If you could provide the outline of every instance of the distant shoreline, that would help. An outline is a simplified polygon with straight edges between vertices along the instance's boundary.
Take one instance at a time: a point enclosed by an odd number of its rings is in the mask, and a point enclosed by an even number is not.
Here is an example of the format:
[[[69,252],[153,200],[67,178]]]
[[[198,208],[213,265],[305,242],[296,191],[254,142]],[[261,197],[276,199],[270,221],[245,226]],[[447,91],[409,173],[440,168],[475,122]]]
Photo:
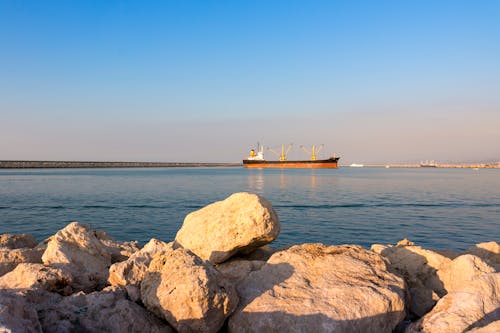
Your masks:
[[[238,167],[243,165],[240,163],[195,163],[173,162],[109,162],[87,161],[27,161],[5,160],[0,162],[0,169],[28,169],[51,168],[132,168],[151,168],[174,167]]]
[[[95,169],[102,168],[166,168],[185,167],[189,168],[204,167],[242,167],[243,163],[213,163],[191,162],[121,162],[87,161],[38,161],[16,160],[0,160],[0,169],[52,169],[91,168]],[[442,168],[481,169],[500,169],[500,164],[439,164],[431,168]],[[365,164],[358,167],[373,168],[418,168],[429,169],[418,164]],[[346,168],[353,167],[349,165],[341,165],[338,167]]]

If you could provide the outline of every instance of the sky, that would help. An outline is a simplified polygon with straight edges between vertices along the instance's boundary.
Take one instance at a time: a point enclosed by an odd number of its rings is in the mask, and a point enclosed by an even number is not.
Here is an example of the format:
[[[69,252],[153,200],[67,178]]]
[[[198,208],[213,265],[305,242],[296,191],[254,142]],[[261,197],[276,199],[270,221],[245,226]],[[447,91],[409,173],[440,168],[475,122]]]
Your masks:
[[[444,162],[500,161],[500,2],[484,0],[396,1],[188,1],[16,1],[0,0],[0,160],[85,160],[108,161],[221,162],[240,162],[258,142],[277,150],[283,144],[295,144],[288,158],[306,158],[299,145],[325,144],[321,157],[337,154],[343,163],[405,163],[431,159]]]

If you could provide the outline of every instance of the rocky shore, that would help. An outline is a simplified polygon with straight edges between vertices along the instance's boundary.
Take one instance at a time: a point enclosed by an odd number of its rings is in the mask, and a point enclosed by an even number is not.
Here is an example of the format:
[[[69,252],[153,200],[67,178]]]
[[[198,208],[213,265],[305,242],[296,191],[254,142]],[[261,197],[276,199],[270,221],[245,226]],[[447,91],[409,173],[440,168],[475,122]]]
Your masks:
[[[0,332],[375,332],[441,332],[500,332],[500,244],[494,241],[478,244],[463,253],[425,249],[406,239],[395,245],[373,244],[369,250],[353,245],[299,244],[280,250],[268,245],[279,236],[280,222],[270,202],[254,194],[236,193],[222,201],[211,204],[187,216],[175,239],[170,242],[152,239],[142,247],[136,242],[118,242],[102,232],[74,221],[40,244],[30,235],[0,235]]]

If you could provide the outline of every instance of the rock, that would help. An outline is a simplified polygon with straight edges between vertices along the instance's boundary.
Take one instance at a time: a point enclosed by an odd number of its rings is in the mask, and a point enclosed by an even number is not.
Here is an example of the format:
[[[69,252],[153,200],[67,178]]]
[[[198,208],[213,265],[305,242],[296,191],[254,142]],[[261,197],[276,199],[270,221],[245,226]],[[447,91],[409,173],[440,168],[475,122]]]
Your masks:
[[[108,280],[111,285],[122,285],[120,286],[132,285],[139,286],[146,272],[153,257],[158,253],[173,249],[173,242],[169,243],[166,243],[153,238],[139,251],[130,256],[127,260],[114,264],[110,267]]]
[[[96,237],[100,240],[102,244],[106,246],[108,250],[111,255],[111,262],[114,263],[120,262],[126,260],[133,254],[140,250],[139,245],[137,241],[129,242],[118,242],[109,237],[105,231],[96,230],[95,233]]]
[[[411,241],[406,238],[402,239],[404,240],[399,241],[396,245],[397,246],[413,246],[415,245],[414,242]]]
[[[258,261],[267,261],[272,255],[273,254],[278,251],[278,250],[274,248],[269,245],[265,245],[258,248],[247,254],[242,254],[237,257],[240,257],[245,260]]]
[[[412,285],[409,287],[410,297],[410,312],[417,317],[421,317],[427,313],[433,308],[436,303],[440,298],[436,292],[431,289],[424,286],[421,281],[417,279],[407,284]]]
[[[445,294],[446,292],[442,283],[437,275],[437,271],[442,268],[442,267],[451,263],[451,259],[448,258],[433,251],[424,249],[419,246],[398,246],[394,247],[387,247],[379,253],[390,260],[390,266],[399,272],[410,281],[415,279],[419,279],[423,285],[431,289],[441,296]],[[377,248],[372,246],[372,250],[376,252]]]
[[[14,269],[20,263],[41,263],[42,252],[38,250],[29,248],[11,249],[4,247],[0,247],[0,276],[4,275]]]
[[[468,254],[466,255],[462,255],[456,258],[437,272],[438,277],[440,278],[446,291],[449,292],[462,289],[464,285],[468,284],[472,280],[486,273],[494,273],[495,269],[478,257],[473,255]]]
[[[452,250],[444,249],[432,249],[432,251],[437,253],[452,260],[459,256],[461,254],[457,252]]]
[[[40,288],[48,291],[52,291],[67,294],[71,294],[71,289],[69,286],[73,277],[59,269],[45,266],[41,264],[31,263],[20,263],[14,270],[0,277],[0,289],[35,289]]]
[[[376,244],[371,246],[371,250],[382,255],[388,259],[390,263],[389,268],[393,271],[403,276],[409,285],[411,297],[414,301],[410,302],[410,312],[419,317],[431,310],[438,298],[444,296],[446,293],[443,283],[437,273],[441,268],[451,263],[451,259],[433,251],[424,249],[419,246],[385,246]]]
[[[272,241],[278,236],[280,229],[280,224],[277,216],[270,202],[258,195],[246,193],[235,193],[222,201],[216,202],[187,215],[181,228],[178,232],[175,239],[178,244],[194,253],[204,260],[208,260],[215,264],[226,260],[237,253],[248,253]]]
[[[486,327],[491,323],[500,320],[500,297],[500,273],[485,274],[463,286],[459,291],[452,291],[438,301],[436,305],[431,311],[418,321],[412,324],[406,329],[405,333],[418,333],[422,332],[429,333],[446,333],[465,332],[475,328]]]
[[[43,305],[39,311],[41,324],[44,332],[70,333],[71,332],[139,332],[174,332],[171,328],[160,320],[135,303],[126,299],[125,293],[116,287],[108,287],[101,291],[88,294],[82,292],[63,298],[60,302]]]
[[[217,332],[223,325],[225,320],[236,308],[238,301],[238,296],[233,286],[208,262],[204,261],[186,249],[179,248],[155,255],[141,284],[142,301],[147,308],[158,316],[165,319],[179,332]]]
[[[42,329],[38,317],[37,312],[26,300],[23,296],[14,292],[3,290],[0,289],[0,332],[5,333],[16,333],[20,332],[27,333],[41,333]]]
[[[490,242],[480,243],[475,245],[467,250],[466,253],[474,255],[486,260],[495,267],[496,267],[497,271],[500,269],[500,243],[492,241]]]
[[[261,269],[266,262],[259,260],[248,260],[236,258],[227,261],[223,263],[217,265],[216,268],[226,278],[232,282],[236,283],[247,277],[250,272],[255,271]]]
[[[13,235],[9,234],[2,234],[0,237],[0,247],[5,247],[10,249],[29,248],[34,248],[37,244],[37,242],[33,236],[26,234]]]
[[[372,244],[370,250],[378,254],[382,254],[382,251],[389,249],[393,247],[392,245]]]
[[[230,317],[228,326],[229,332],[390,332],[404,319],[406,295],[404,280],[393,273],[388,272],[384,259],[373,252],[365,250],[358,246],[326,246],[322,244],[304,244],[291,247],[287,250],[276,252],[260,270],[252,272],[238,284],[237,289],[240,296],[240,304],[234,314]]]
[[[497,320],[486,325],[486,326],[475,328],[469,331],[466,332],[470,333],[496,333],[500,332],[500,320]]]
[[[89,292],[97,289],[101,289],[107,284],[107,280],[111,263],[111,255],[108,248],[97,237],[95,231],[88,227],[77,222],[72,222],[64,228],[56,233],[48,243],[45,251],[42,257],[43,264],[62,269],[70,273],[74,278],[72,286],[75,290],[82,290]]]

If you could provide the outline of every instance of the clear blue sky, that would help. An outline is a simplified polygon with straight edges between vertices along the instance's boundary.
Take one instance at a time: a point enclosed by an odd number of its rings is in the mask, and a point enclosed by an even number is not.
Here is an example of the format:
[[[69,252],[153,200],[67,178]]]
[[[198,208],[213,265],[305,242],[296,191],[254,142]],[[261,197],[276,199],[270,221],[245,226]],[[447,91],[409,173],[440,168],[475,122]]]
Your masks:
[[[0,1],[0,159],[135,160],[162,161],[239,161],[258,140],[273,148],[285,143],[326,145],[325,153],[337,152],[345,162],[393,162],[429,159],[455,161],[500,160],[500,1],[124,1]],[[295,157],[306,157],[297,151]]]

